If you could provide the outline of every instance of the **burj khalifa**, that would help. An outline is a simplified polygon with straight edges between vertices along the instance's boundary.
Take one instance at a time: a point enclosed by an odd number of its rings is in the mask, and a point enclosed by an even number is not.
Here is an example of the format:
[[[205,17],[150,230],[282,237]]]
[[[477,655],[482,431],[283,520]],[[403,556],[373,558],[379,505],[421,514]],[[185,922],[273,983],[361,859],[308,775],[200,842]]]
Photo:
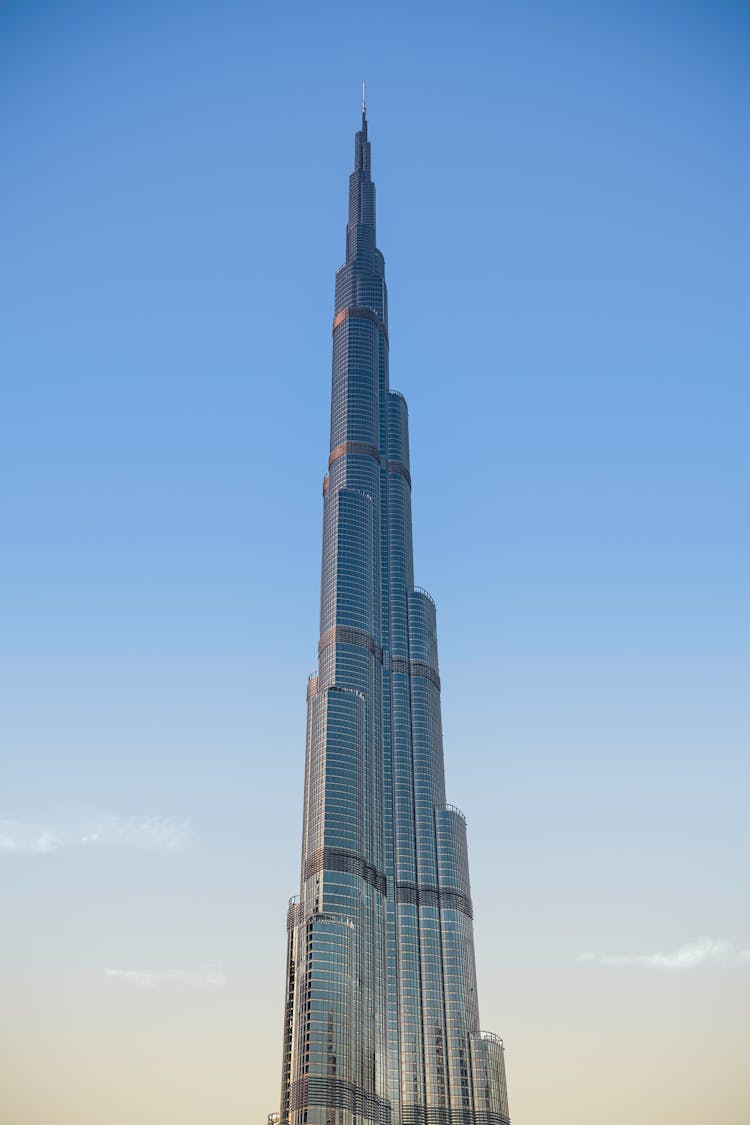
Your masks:
[[[479,1024],[465,817],[446,800],[443,757],[435,604],[429,594],[414,584],[407,404],[389,385],[388,305],[383,256],[376,245],[375,198],[365,106],[360,130],[355,134],[354,169],[350,176],[346,258],[335,278],[329,470],[323,482],[323,539],[318,669],[309,679],[300,892],[289,904],[280,1122],[289,1125],[509,1125],[502,1040]]]

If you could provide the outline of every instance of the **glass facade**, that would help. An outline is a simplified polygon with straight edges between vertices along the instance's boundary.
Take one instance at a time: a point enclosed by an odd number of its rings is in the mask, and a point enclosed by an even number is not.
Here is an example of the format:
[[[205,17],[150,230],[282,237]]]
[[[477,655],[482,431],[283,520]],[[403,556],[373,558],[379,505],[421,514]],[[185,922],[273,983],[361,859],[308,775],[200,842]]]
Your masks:
[[[430,595],[414,586],[407,404],[402,395],[389,389],[387,296],[383,257],[375,244],[375,188],[371,178],[367,121],[363,112],[349,188],[346,260],[335,277],[330,452],[324,494],[319,664],[309,683],[300,893],[289,904],[280,1125],[509,1125],[502,1040],[479,1027],[465,819],[445,798],[435,608]]]

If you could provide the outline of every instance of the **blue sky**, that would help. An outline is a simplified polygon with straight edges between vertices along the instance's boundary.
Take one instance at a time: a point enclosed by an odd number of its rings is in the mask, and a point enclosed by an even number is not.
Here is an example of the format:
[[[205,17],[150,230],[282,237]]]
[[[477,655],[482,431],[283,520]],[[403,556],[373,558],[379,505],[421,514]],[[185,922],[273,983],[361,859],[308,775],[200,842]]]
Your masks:
[[[366,77],[380,239],[390,285],[391,380],[410,405],[417,579],[438,601],[448,796],[468,814],[483,1024],[506,1037],[512,1115],[517,1125],[626,1123],[648,1101],[658,1122],[745,1122],[750,919],[746,905],[748,673],[749,84],[750,13],[744,4],[380,4],[376,11],[333,4],[10,3],[0,9],[0,205],[2,576],[0,872],[8,914],[0,1039],[12,1062],[0,1099],[12,1125],[243,1122],[277,1107],[285,900],[297,888],[306,684],[316,653],[322,477],[326,466],[333,275],[343,256],[347,188],[362,78]],[[685,1027],[702,1042],[702,1059],[688,1092],[683,1075]]]

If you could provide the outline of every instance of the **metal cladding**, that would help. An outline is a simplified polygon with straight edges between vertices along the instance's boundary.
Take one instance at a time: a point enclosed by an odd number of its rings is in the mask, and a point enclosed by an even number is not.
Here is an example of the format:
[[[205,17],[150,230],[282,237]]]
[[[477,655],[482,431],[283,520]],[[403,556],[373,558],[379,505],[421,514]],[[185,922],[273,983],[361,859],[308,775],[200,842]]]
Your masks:
[[[290,903],[280,1125],[509,1125],[502,1040],[479,1029],[465,819],[445,798],[435,607],[430,595],[414,586],[407,404],[402,395],[389,390],[387,308],[384,260],[375,243],[375,188],[370,175],[370,146],[365,112],[355,139],[355,168],[350,177],[346,261],[336,274],[329,467],[323,491],[324,505],[319,666],[308,682],[308,715],[300,895]]]

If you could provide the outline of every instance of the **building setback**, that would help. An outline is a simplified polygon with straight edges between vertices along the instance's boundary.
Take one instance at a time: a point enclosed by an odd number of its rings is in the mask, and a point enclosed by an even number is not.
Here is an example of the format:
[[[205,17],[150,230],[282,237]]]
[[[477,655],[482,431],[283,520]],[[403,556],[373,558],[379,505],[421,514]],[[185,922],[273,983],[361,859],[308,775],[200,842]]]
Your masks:
[[[319,664],[309,683],[300,895],[289,902],[280,1125],[509,1125],[502,1040],[479,1029],[465,818],[445,797],[435,606],[429,594],[414,585],[407,405],[402,395],[389,389],[387,296],[383,257],[375,243],[375,199],[364,103],[361,129],[355,136],[355,166],[350,178],[345,264],[336,272],[330,452],[325,480]]]

